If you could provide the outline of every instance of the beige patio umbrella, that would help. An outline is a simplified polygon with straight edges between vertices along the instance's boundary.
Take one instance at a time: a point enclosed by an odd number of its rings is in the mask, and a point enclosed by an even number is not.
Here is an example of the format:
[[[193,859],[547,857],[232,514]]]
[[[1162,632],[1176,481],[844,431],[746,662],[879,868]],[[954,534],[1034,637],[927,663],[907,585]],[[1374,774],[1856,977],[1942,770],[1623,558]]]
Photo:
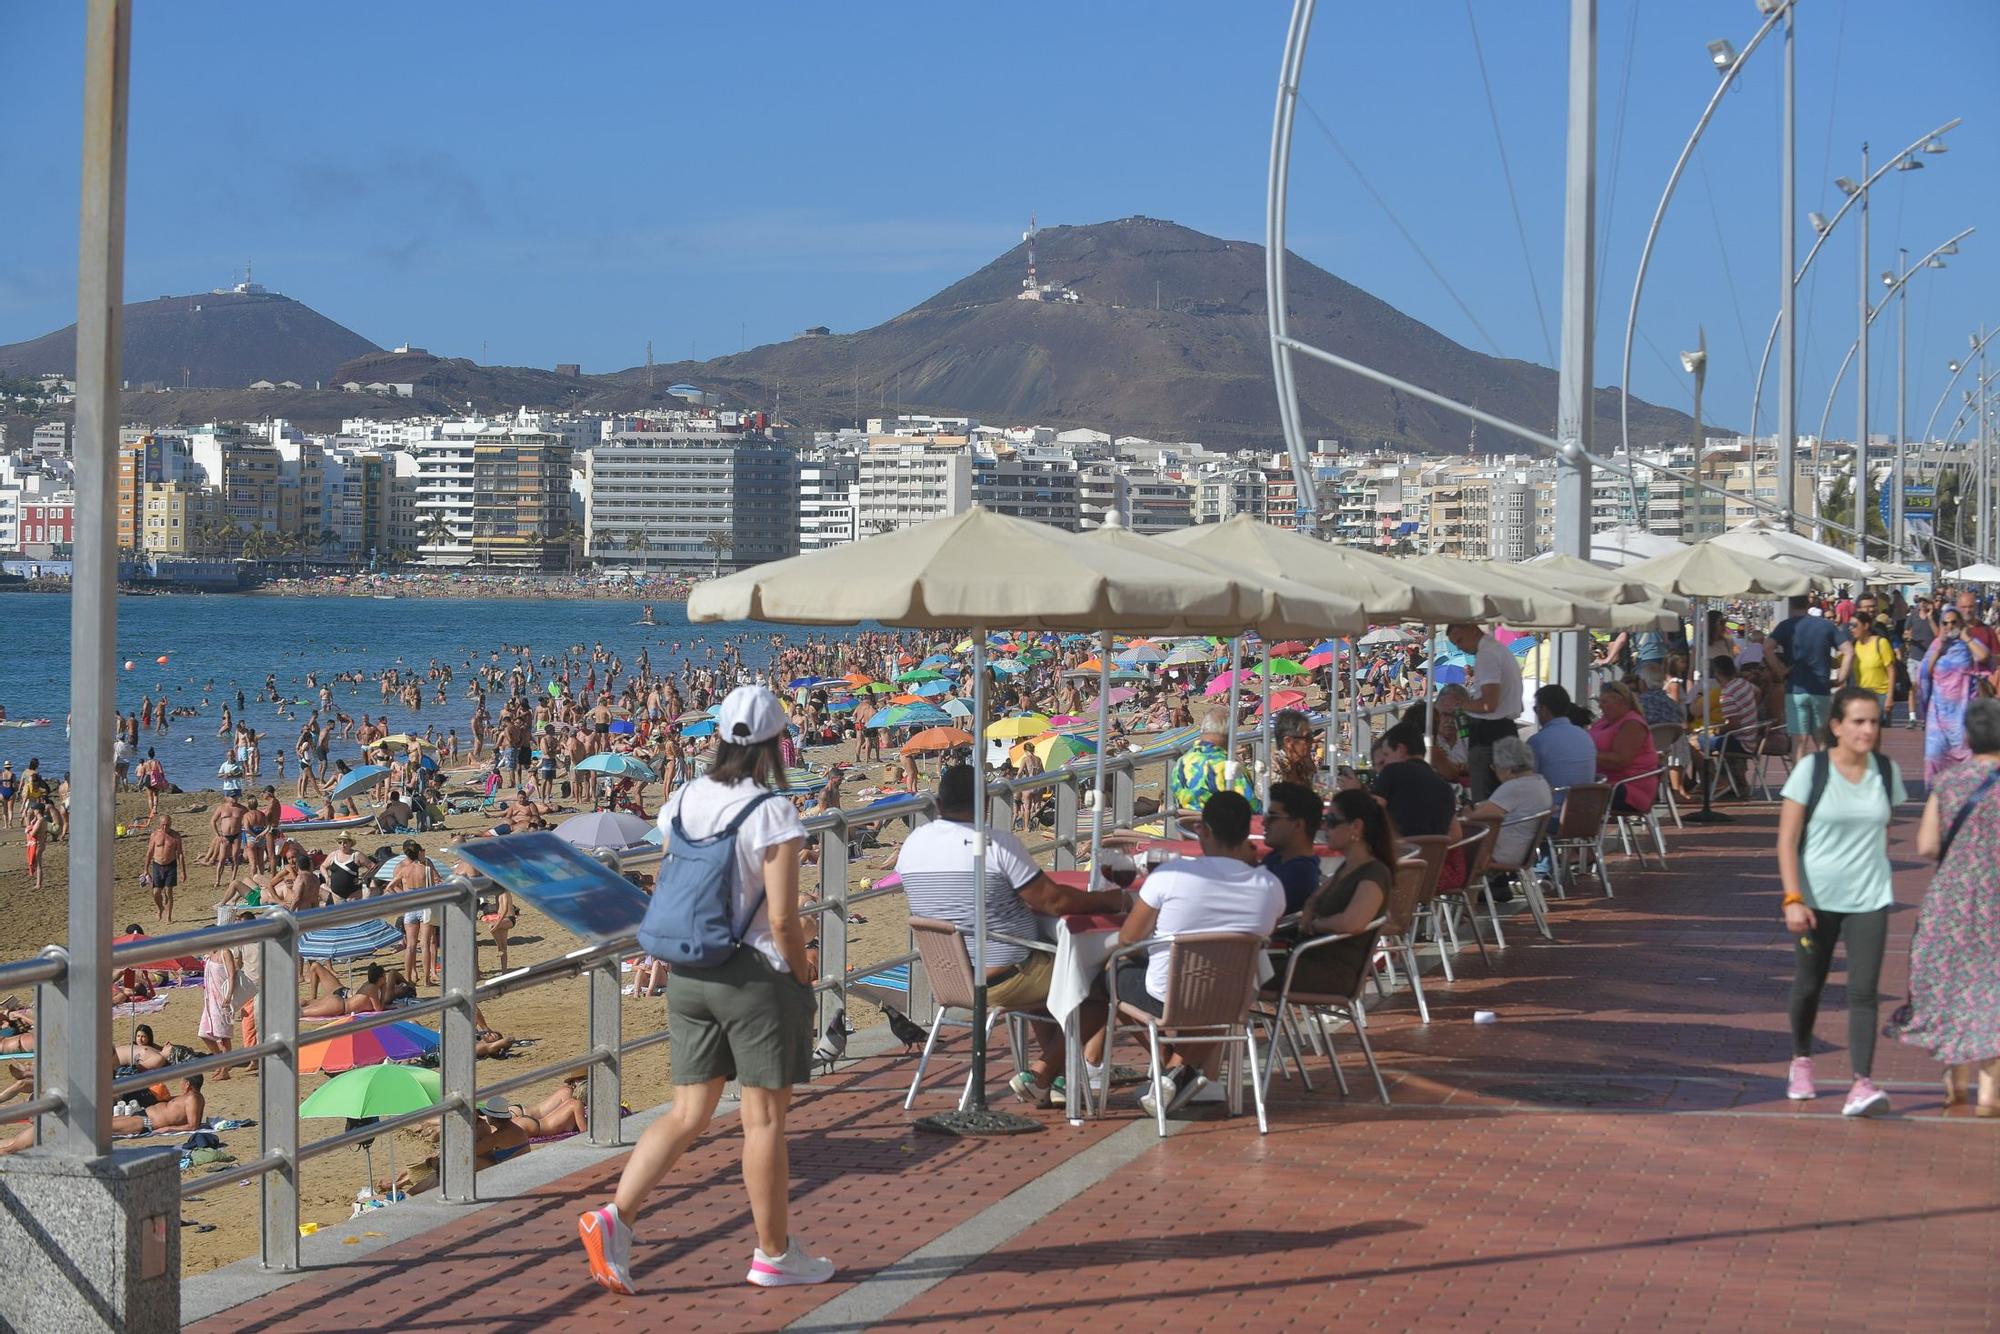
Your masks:
[[[1246,622],[1246,628],[1255,628],[1267,644],[1289,636],[1318,637],[1365,633],[1369,619],[1360,602],[1347,593],[1305,583],[1275,573],[1255,571],[1192,547],[1183,547],[1139,535],[1124,526],[1122,516],[1116,509],[1108,511],[1103,525],[1082,535],[1086,544],[1177,565],[1191,570],[1219,573],[1243,583],[1258,603],[1255,619]],[[1102,678],[1099,684],[1100,718],[1096,815],[1093,821],[1092,868],[1097,866],[1103,811],[1104,711],[1110,660],[1110,634],[1107,629],[1099,656]],[[1231,686],[1228,741],[1229,764],[1235,764],[1236,726],[1236,682],[1241,666],[1241,639],[1232,637]],[[1262,672],[1261,742],[1266,760],[1262,792],[1268,797],[1270,767],[1270,671]]]
[[[1425,621],[1433,623],[1491,619],[1500,613],[1483,595],[1421,570],[1410,560],[1388,558],[1357,549],[1318,541],[1242,516],[1222,522],[1179,529],[1152,539],[1266,575],[1279,576],[1344,593],[1360,601],[1372,622]]]
[[[1813,578],[1803,570],[1717,545],[1712,539],[1625,567],[1625,573],[1669,592],[1698,600],[1787,597],[1808,592]],[[1706,678],[1708,674],[1707,616],[1697,613],[1697,664],[1702,678],[1703,729],[1712,730],[1713,718]],[[1697,823],[1725,822],[1728,818],[1712,810],[1710,765],[1703,760],[1703,809],[1684,818]]]
[[[1164,561],[974,506],[964,513],[750,569],[697,586],[688,600],[689,621],[756,620],[808,624],[848,624],[870,620],[898,627],[972,628],[974,679],[973,733],[980,797],[974,808],[974,884],[985,884],[988,806],[985,795],[987,627],[1238,633],[1263,605],[1257,589],[1235,576]],[[940,1127],[971,1134],[1019,1128],[985,1109],[987,896],[978,896],[973,939],[974,987],[972,1103],[963,1116],[940,1118]]]
[[[1659,600],[1662,591],[1631,576],[1623,569],[1605,566],[1564,553],[1548,552],[1518,564],[1495,561],[1485,562],[1489,568],[1527,578],[1541,580],[1580,591],[1602,600],[1618,603],[1635,603]]]
[[[1863,582],[1875,578],[1880,569],[1875,563],[1859,559],[1849,553],[1799,534],[1769,526],[1765,521],[1751,521],[1707,540],[1715,546],[1799,569],[1817,577],[1840,582]]]
[[[1607,600],[1555,585],[1552,581],[1531,575],[1506,572],[1492,566],[1439,555],[1416,557],[1412,564],[1435,577],[1484,593],[1496,610],[1498,620],[1517,630],[1564,630],[1605,624],[1611,617]]]

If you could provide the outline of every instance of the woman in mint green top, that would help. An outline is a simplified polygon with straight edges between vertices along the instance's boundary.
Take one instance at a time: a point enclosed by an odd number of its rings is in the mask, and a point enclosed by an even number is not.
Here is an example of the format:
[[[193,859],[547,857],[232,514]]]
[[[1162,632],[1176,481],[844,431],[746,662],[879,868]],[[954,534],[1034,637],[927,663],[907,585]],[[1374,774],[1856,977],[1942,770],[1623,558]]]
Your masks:
[[[1908,798],[1895,762],[1875,751],[1881,725],[1881,701],[1875,693],[1850,685],[1832,699],[1827,748],[1795,765],[1782,790],[1778,843],[1785,923],[1794,938],[1795,975],[1789,1005],[1793,1042],[1787,1097],[1808,1100],[1816,1095],[1810,1052],[1818,1006],[1837,941],[1846,938],[1850,1061],[1855,1078],[1843,1111],[1850,1117],[1886,1112],[1889,1100],[1870,1079],[1877,1026],[1877,989],[1893,895],[1886,834],[1895,806]]]

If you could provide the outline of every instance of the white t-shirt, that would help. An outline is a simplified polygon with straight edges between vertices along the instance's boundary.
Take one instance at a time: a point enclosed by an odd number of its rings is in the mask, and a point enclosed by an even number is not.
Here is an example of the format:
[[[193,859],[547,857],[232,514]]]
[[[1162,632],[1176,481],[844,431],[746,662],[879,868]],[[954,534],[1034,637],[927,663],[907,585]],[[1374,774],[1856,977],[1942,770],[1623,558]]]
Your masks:
[[[788,798],[779,795],[765,802],[747,818],[737,833],[734,850],[736,863],[734,917],[740,921],[753,903],[757,906],[742,939],[757,949],[778,969],[789,973],[789,966],[776,948],[764,899],[764,853],[770,846],[806,836],[802,821]],[[657,823],[670,847],[672,821],[678,813],[689,838],[707,838],[723,829],[747,803],[765,790],[747,778],[729,786],[703,776],[677,789],[661,809]]]
[[[1285,907],[1283,887],[1273,873],[1233,858],[1206,856],[1169,861],[1145,878],[1138,896],[1159,913],[1154,932],[1159,935],[1206,931],[1248,932],[1268,936]],[[1150,952],[1146,990],[1158,1000],[1166,997],[1169,974],[1169,947],[1160,944]]]
[[[1537,773],[1518,776],[1500,783],[1486,799],[1503,810],[1505,818],[1496,838],[1492,860],[1497,866],[1514,867],[1522,865],[1530,849],[1529,842],[1534,832],[1533,815],[1552,810],[1554,793],[1547,780]]]
[[[915,828],[901,846],[896,864],[911,915],[948,921],[968,937],[968,951],[975,925],[976,900],[973,891],[973,832],[971,824],[939,819]],[[989,968],[1021,963],[1029,953],[1025,947],[994,939],[995,932],[1025,939],[1047,939],[1039,917],[1020,898],[1018,893],[1042,872],[1020,839],[1005,829],[989,829],[985,864],[987,927],[985,962]]]
[[[1490,712],[1469,708],[1465,711],[1472,717],[1486,719],[1514,719],[1523,711],[1523,680],[1519,660],[1491,634],[1485,634],[1481,639],[1475,654],[1473,683],[1470,688],[1476,701],[1488,685],[1499,683],[1498,705]]]

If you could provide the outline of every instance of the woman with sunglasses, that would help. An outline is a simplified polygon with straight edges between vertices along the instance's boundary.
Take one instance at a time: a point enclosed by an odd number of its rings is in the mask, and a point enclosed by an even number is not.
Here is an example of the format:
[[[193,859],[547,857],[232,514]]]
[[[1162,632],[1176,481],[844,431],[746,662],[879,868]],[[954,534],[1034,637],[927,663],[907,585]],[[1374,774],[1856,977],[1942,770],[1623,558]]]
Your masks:
[[[1925,717],[1925,780],[1927,785],[1939,774],[1971,758],[1965,735],[1966,706],[1977,696],[1979,679],[1990,666],[1990,652],[1981,638],[1967,633],[1964,615],[1957,606],[1948,606],[1939,611],[1937,635],[1918,670],[1916,686],[1920,713]]]

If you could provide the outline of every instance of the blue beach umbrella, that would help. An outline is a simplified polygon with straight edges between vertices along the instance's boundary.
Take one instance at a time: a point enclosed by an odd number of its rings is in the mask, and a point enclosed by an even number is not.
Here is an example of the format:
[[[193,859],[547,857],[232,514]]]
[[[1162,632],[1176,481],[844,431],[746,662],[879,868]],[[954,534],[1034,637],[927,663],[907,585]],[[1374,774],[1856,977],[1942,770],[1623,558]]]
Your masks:
[[[716,723],[713,719],[709,719],[687,725],[680,730],[683,737],[700,738],[713,735],[716,730]]]
[[[386,767],[377,765],[362,765],[354,768],[329,790],[328,795],[331,800],[343,799],[352,793],[368,789],[386,777],[389,771]]]
[[[603,773],[615,777],[649,781],[656,776],[651,767],[631,756],[607,752],[587,757],[576,765],[577,772]]]

